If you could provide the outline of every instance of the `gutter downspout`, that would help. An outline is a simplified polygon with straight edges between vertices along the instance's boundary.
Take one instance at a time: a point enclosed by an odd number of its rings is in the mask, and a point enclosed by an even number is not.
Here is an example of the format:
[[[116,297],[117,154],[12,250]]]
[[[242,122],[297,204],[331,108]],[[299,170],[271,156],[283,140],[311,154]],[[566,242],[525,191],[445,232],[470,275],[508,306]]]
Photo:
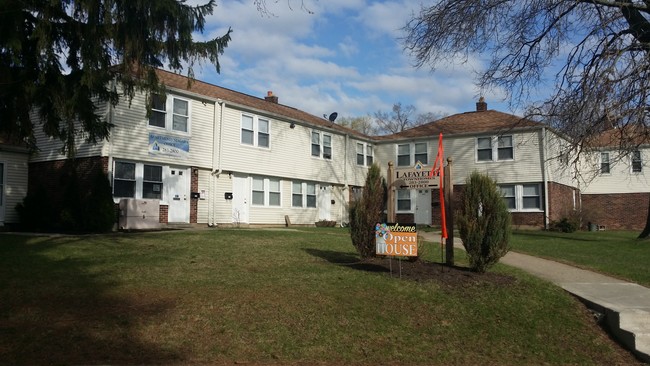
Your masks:
[[[111,185],[111,189],[113,189],[113,143],[112,144],[113,139],[109,138],[108,141],[109,146],[108,157],[108,163],[107,172],[109,180]],[[110,101],[107,101],[109,111],[108,116],[108,120],[109,124],[113,124],[114,118],[114,107]],[[116,81],[114,77],[111,83],[111,91],[116,90]]]
[[[345,143],[344,166],[344,186],[341,193],[343,201],[340,207],[339,211],[340,223],[340,227],[344,227],[344,209],[349,203],[348,199],[345,196],[345,192],[348,192],[349,185],[348,184],[348,166],[349,162],[348,159],[349,139],[350,136],[347,132],[345,135]],[[348,195],[349,198],[349,192]]]
[[[549,224],[549,207],[548,202],[549,204],[548,184],[547,163],[546,157],[547,155],[546,148],[547,150],[547,134],[546,127],[542,127],[542,169],[544,189],[544,204],[545,210],[544,208],[545,213],[544,218],[544,228],[548,230]]]
[[[214,105],[214,122],[215,120],[213,131],[213,150],[211,179],[212,183],[210,186],[211,191],[210,194],[211,201],[210,205],[211,211],[211,218],[209,224],[212,227],[216,226],[215,220],[216,214],[214,206],[216,202],[216,190],[217,182],[216,180],[222,172],[222,164],[223,126],[223,111],[225,107],[225,102],[219,98]],[[215,148],[215,144],[217,140],[217,105],[219,105],[218,132],[219,133],[218,140],[219,138],[218,156],[216,156],[217,152]],[[216,168],[215,165],[215,160],[216,162]]]

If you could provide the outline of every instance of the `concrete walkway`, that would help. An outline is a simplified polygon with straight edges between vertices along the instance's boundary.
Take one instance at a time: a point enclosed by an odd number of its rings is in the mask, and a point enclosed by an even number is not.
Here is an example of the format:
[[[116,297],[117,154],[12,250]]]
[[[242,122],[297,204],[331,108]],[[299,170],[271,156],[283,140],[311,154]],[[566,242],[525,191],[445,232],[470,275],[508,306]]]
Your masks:
[[[510,252],[499,261],[507,265],[518,268],[538,277],[556,284],[583,301],[590,308],[602,315],[602,320],[613,335],[623,344],[645,362],[650,363],[650,289],[637,284],[628,282],[604,275],[557,262],[515,252]],[[425,240],[436,242],[440,240],[440,233],[419,233]],[[454,243],[457,248],[463,249],[462,242],[457,237]]]

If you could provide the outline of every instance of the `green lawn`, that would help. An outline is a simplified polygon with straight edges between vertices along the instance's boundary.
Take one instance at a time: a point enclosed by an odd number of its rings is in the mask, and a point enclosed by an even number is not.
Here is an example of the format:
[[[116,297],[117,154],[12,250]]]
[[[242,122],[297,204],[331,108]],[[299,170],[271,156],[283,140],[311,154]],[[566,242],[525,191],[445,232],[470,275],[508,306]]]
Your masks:
[[[298,231],[217,229],[213,230],[72,237],[39,237],[0,234],[0,359],[2,364],[204,364],[244,362],[282,364],[416,364],[437,365],[460,364],[495,365],[550,364],[634,364],[635,360],[612,341],[598,328],[582,305],[564,291],[514,269],[499,265],[493,271],[517,277],[507,286],[480,282],[457,289],[445,288],[431,281],[405,281],[385,273],[363,270],[350,264],[358,260],[346,229],[306,229]]]
[[[650,240],[637,240],[638,232],[611,231],[563,233],[539,231],[519,231],[514,233],[512,240],[512,249],[515,251],[556,260],[635,282],[645,286],[650,286]]]

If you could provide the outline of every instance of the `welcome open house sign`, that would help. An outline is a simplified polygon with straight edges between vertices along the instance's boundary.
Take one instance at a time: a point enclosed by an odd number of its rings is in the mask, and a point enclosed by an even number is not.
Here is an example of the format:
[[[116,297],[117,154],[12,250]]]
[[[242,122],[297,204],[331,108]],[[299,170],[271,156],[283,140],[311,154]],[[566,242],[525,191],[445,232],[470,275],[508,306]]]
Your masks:
[[[376,249],[376,255],[407,257],[417,256],[418,243],[417,242],[417,230],[415,224],[401,225],[397,223],[377,223],[375,227]]]

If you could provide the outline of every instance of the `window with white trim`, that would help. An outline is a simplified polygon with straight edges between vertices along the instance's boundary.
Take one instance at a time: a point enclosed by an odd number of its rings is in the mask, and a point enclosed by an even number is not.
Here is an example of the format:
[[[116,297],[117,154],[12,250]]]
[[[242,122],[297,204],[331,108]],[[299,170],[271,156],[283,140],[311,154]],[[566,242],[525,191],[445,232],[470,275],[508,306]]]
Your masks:
[[[476,162],[501,161],[505,161],[514,160],[514,152],[513,135],[505,135],[501,136],[496,136],[476,137]]]
[[[189,100],[184,99],[173,96],[168,96],[164,97],[157,94],[152,94],[150,100],[151,106],[151,110],[148,123],[150,127],[159,128],[179,132],[188,133],[190,126],[190,104]]]
[[[641,151],[637,150],[636,150],[631,153],[631,169],[633,173],[641,173],[642,171],[643,164],[642,160]]]
[[[601,152],[600,155],[600,174],[610,174],[610,157],[609,152]]]
[[[411,190],[409,189],[398,189],[397,192],[396,196],[397,202],[397,211],[402,211],[402,212],[406,211],[410,212],[411,210]]]
[[[162,170],[162,166],[152,165],[144,165],[143,170],[143,184],[142,197],[146,199],[163,199],[163,187]]]
[[[276,178],[252,177],[252,204],[257,206],[276,207],[281,207],[281,199],[280,180]]]
[[[324,159],[331,160],[332,158],[332,136],[328,134],[318,131],[312,131],[311,136],[311,156],[316,157],[320,157]]]
[[[510,211],[539,211],[543,209],[541,185],[537,183],[530,184],[523,184],[501,185],[499,187],[501,193],[504,201],[507,207]]]
[[[397,144],[397,166],[408,167],[414,166],[418,161],[425,165],[428,165],[428,143],[409,143],[407,144]]]
[[[292,207],[303,208],[316,208],[316,183],[308,182],[292,182]]]
[[[137,164],[133,163],[116,161],[114,165],[113,182],[113,197],[130,198],[135,198],[136,184],[135,168]]]
[[[364,143],[356,143],[356,159],[357,165],[362,166],[368,166],[372,165],[373,161],[373,150],[372,145]]]
[[[242,144],[266,148],[270,148],[270,120],[256,116],[242,114],[241,123],[241,138],[240,140]]]
[[[415,143],[414,150],[414,162],[417,163],[418,161],[425,165],[428,165],[428,153],[427,151],[428,147],[427,143]]]

